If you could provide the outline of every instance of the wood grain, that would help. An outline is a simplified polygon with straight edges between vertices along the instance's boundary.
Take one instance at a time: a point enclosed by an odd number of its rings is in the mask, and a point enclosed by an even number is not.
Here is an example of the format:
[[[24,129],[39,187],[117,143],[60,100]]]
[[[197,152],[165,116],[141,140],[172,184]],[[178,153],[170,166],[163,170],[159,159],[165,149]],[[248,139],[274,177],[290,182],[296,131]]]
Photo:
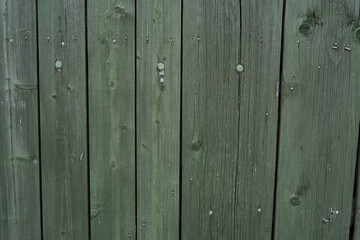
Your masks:
[[[282,92],[280,142],[276,222],[275,235],[276,239],[315,239],[348,239],[349,237],[357,146],[360,111],[359,63],[359,48],[358,41],[354,37],[354,30],[359,26],[359,2],[354,0],[342,1],[302,1],[288,0],[286,4]]]
[[[112,0],[106,1],[88,0],[88,49],[89,71],[89,104],[90,148],[90,182],[91,204],[91,239],[135,239],[135,220],[136,216],[135,209],[136,202],[135,195],[135,59],[135,1],[131,0],[116,1]]]
[[[281,38],[282,1],[271,2],[265,1],[210,1],[204,0],[195,2],[191,1],[184,1],[183,57],[182,148],[182,161],[183,167],[182,182],[183,186],[182,205],[182,239],[269,239],[271,235],[277,127],[277,110],[278,106],[277,87],[279,79]],[[234,70],[241,63],[244,71],[239,73]]]
[[[180,50],[181,44],[181,0],[168,1],[162,0],[156,1],[138,0],[136,13],[137,70],[136,74],[137,80],[136,90],[137,116],[137,226],[138,233],[136,238],[140,240],[155,239],[179,239],[179,220],[180,216],[179,207],[179,185],[180,161],[179,157],[180,137],[180,64],[181,54]],[[158,63],[164,63],[164,77],[161,73],[157,68]]]
[[[88,163],[87,138],[86,79],[86,57],[85,51],[86,47],[85,30],[85,5],[83,0],[38,0],[39,55],[41,132],[42,182],[43,230],[44,240],[51,239],[75,239],[84,240],[89,238],[88,220],[88,182],[87,167]]]
[[[0,1],[0,119],[0,239],[20,240],[25,239],[41,239],[41,216],[39,174],[39,147],[38,124],[38,98],[37,65],[36,5],[34,0],[25,1],[14,0],[10,1]]]

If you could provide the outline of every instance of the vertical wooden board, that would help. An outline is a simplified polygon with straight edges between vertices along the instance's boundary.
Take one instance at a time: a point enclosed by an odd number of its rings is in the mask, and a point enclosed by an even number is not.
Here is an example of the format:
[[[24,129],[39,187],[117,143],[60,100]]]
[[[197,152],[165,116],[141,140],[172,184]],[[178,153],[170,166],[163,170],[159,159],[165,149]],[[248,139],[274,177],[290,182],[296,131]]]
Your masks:
[[[113,0],[105,1],[88,0],[88,45],[89,67],[89,93],[90,179],[91,209],[91,239],[131,239],[135,238],[135,154],[135,8],[135,0],[117,1]]]
[[[0,130],[0,232],[0,239],[40,239],[41,235],[39,169],[38,109],[37,70],[36,1],[32,0],[28,1],[0,1]]]
[[[238,148],[238,95],[239,77],[235,69],[240,60],[240,8],[239,1],[215,1],[209,0],[195,1],[185,0],[183,14],[183,67],[182,128],[182,236],[183,240],[200,239],[234,239],[234,228],[235,178]]]
[[[270,1],[264,0],[241,1],[241,63],[245,66],[240,78],[240,90],[239,151],[236,180],[235,227],[235,239],[271,239],[272,232],[275,174],[277,135],[278,115],[278,89],[280,78],[281,42],[282,30],[283,0]]]
[[[348,239],[349,237],[355,167],[358,137],[360,96],[359,79],[359,39],[355,39],[355,30],[359,25],[359,2],[354,0],[342,1],[304,1],[288,0],[286,5],[284,47],[280,141],[278,183],[275,236],[276,239],[309,239]]]
[[[354,188],[355,186],[353,197],[353,206],[352,219],[350,233],[350,237],[352,237],[348,239],[355,240],[360,239],[360,228],[359,230],[360,224],[360,202],[359,198],[360,188],[360,182],[359,184],[360,179],[359,175],[360,147],[360,121],[359,123],[358,144],[357,155],[357,159],[355,175],[355,181]],[[360,44],[360,38],[359,40],[358,38],[359,42]]]
[[[38,0],[38,7],[39,53],[41,136],[42,174],[43,233],[45,239],[88,239],[88,213],[87,144],[86,78],[85,37],[85,5],[83,0]]]
[[[137,0],[137,25],[137,70],[136,74],[137,80],[137,182],[137,224],[138,228],[137,239],[179,239],[179,165],[180,127],[180,72],[181,22],[181,0],[168,1],[162,0],[157,1]],[[159,63],[164,63],[163,76],[161,71],[157,69]]]
[[[276,93],[279,79],[281,34],[282,1],[273,2],[261,1],[230,1],[217,2],[204,0],[194,3],[190,1],[184,2],[183,109],[183,132],[182,141],[183,166],[182,235],[184,239],[269,239],[271,235],[276,140],[277,110],[278,101]],[[240,62],[244,67],[244,71],[238,74],[234,69]]]

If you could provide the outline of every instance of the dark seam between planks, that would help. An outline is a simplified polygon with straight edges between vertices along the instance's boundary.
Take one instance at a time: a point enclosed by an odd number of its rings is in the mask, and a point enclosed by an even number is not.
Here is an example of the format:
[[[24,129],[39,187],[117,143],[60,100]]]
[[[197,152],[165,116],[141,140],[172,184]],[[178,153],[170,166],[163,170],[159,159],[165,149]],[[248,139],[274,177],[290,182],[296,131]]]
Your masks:
[[[277,129],[276,150],[275,169],[274,184],[273,207],[272,222],[272,226],[271,239],[274,240],[275,238],[276,216],[277,199],[278,183],[278,175],[279,161],[280,143],[281,121],[281,117],[282,95],[282,84],[284,76],[283,75],[283,68],[284,50],[284,46],[285,24],[286,4],[286,0],[283,0],[282,22],[281,37],[280,69],[279,72],[279,80],[277,89],[278,99],[278,116]]]
[[[179,240],[183,239],[182,238],[182,173],[183,175],[182,166],[182,118],[183,114],[182,109],[183,103],[182,105],[183,93],[183,27],[184,5],[184,1],[182,0],[181,3],[181,18],[180,23],[181,21],[180,32],[181,30],[180,37],[180,89],[180,112],[179,116],[180,120],[179,125],[179,139],[180,137],[179,144]]]
[[[38,109],[37,113],[38,123],[38,144],[39,172],[39,179],[40,209],[40,236],[42,240],[44,238],[43,233],[43,214],[42,207],[43,209],[42,192],[42,168],[41,147],[41,125],[40,120],[41,122],[40,107],[40,87],[39,64],[40,66],[39,59],[39,41],[38,20],[38,8],[39,10],[38,4],[39,6],[38,0],[35,0],[35,4],[36,4],[35,8],[36,26],[36,67],[37,74],[36,72],[37,82],[37,101]]]
[[[237,184],[238,172],[238,168],[240,153],[240,113],[241,83],[241,76],[239,72],[238,81],[238,99],[237,103],[238,107],[237,106],[238,127],[237,132],[238,130],[237,143],[237,154],[235,167],[234,186],[235,184],[234,196],[234,200],[233,205],[234,203],[233,210],[233,239],[236,240],[236,216],[237,190],[238,185]],[[242,30],[242,9],[241,0],[239,0],[239,10],[240,24],[239,29],[240,27],[239,36],[239,43],[238,63],[241,63],[241,50]]]
[[[353,194],[352,208],[350,226],[349,240],[354,240],[355,238],[355,229],[357,229],[356,226],[356,218],[358,214],[356,210],[357,209],[357,205],[359,194],[358,187],[359,175],[359,171],[360,151],[360,122],[359,124],[358,139],[357,154],[356,159],[355,172]]]
[[[138,236],[138,228],[137,224],[138,218],[138,192],[137,194],[138,189],[137,185],[138,183],[137,179],[138,175],[137,170],[137,141],[137,110],[137,0],[135,0],[134,3],[134,37],[135,41],[134,48],[134,72],[135,70],[134,79],[134,85],[135,83],[134,92],[134,122],[135,120],[134,126],[135,130],[134,143],[135,146],[134,151],[134,155],[135,159],[134,168],[135,180],[134,178],[135,184],[135,236],[135,240],[137,240]]]
[[[91,240],[91,202],[90,187],[91,189],[90,182],[90,138],[89,111],[90,113],[89,104],[89,64],[88,55],[89,57],[88,50],[88,8],[87,10],[88,5],[87,0],[85,0],[84,3],[84,8],[85,36],[85,63],[86,93],[86,135],[87,157],[87,181],[88,209],[88,220],[87,218],[88,224],[88,234],[89,240]]]

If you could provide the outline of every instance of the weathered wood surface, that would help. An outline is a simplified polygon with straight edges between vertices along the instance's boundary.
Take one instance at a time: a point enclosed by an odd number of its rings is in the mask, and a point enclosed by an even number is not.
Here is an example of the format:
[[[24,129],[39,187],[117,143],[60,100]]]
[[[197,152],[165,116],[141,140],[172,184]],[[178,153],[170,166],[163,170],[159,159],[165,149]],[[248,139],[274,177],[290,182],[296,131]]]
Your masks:
[[[0,239],[20,240],[25,239],[41,239],[41,232],[39,170],[38,108],[37,67],[36,5],[34,0],[25,1],[15,0],[8,1],[2,0],[0,4],[0,119]]]
[[[164,239],[360,239],[360,178],[355,170],[359,160],[360,89],[360,2],[355,0],[307,1],[285,0],[266,1],[158,0],[86,0],[2,0],[0,7],[0,239],[137,239],[141,240]]]
[[[283,0],[269,1],[263,0],[255,1],[241,1],[241,57],[240,61],[244,66],[244,72],[240,75],[239,104],[239,151],[236,180],[236,195],[235,212],[236,216],[235,227],[235,239],[271,239],[273,216],[273,211],[277,134],[278,112],[278,88],[280,76],[281,42],[283,6]]]
[[[87,141],[86,76],[86,62],[85,13],[85,5],[83,0],[38,0],[39,68],[41,128],[41,147],[43,228],[44,240],[51,239],[88,239],[88,185],[87,166],[88,162]]]
[[[217,2],[204,0],[195,2],[191,1],[184,1],[183,72],[183,99],[182,162],[183,166],[182,181],[183,186],[182,199],[182,239],[271,239],[276,149],[277,110],[278,106],[277,87],[279,79],[281,35],[282,1],[271,2],[267,1],[227,1]],[[234,69],[240,62],[244,67],[244,71],[238,74]]]
[[[112,0],[104,2],[93,0],[88,0],[88,49],[89,71],[89,107],[90,167],[91,235],[92,239],[135,239],[135,216],[135,208],[136,203],[135,194],[135,69],[135,1],[131,0],[116,1]]]
[[[357,150],[360,107],[359,68],[359,34],[356,40],[354,32],[359,25],[359,1],[352,0],[344,1],[304,1],[288,0],[286,4],[285,26],[284,31],[283,68],[280,141],[275,239],[303,239],[349,239],[355,168]]]
[[[355,172],[356,176],[354,187],[353,202],[353,206],[352,219],[350,233],[350,237],[352,237],[352,239],[360,239],[360,202],[359,198],[360,188],[359,168],[360,160],[360,122],[359,124],[358,142],[357,155],[357,159],[356,168]],[[360,44],[360,38],[359,40],[358,38],[359,42]],[[359,33],[359,37],[360,35],[360,31]]]
[[[179,239],[179,197],[180,151],[180,68],[181,26],[181,0],[170,1],[162,0],[158,1],[138,0],[136,4],[137,40],[137,70],[136,74],[137,80],[136,92],[137,114],[137,229],[137,239],[141,240],[154,239]],[[164,67],[164,77],[158,67],[158,63],[162,63]]]

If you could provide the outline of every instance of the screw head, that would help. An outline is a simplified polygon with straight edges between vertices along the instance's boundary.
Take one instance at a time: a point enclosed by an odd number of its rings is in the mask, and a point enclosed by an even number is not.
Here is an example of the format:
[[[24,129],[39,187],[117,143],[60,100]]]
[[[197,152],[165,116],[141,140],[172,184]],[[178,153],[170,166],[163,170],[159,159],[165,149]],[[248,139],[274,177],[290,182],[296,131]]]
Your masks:
[[[237,74],[238,73],[242,73],[244,70],[244,66],[242,64],[238,64],[235,69],[236,69]]]

